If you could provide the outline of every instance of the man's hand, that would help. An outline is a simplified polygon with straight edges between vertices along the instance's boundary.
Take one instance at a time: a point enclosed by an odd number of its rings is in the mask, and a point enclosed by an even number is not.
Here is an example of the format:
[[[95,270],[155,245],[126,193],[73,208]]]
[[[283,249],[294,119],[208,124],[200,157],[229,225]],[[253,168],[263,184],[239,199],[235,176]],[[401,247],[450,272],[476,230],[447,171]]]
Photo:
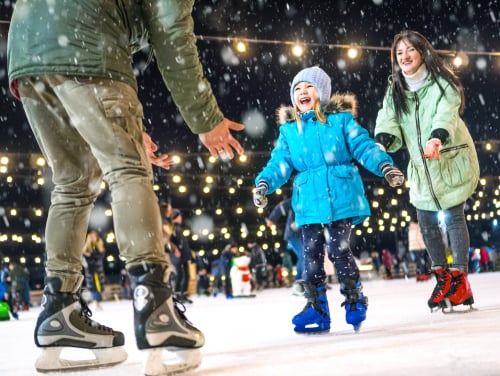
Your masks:
[[[158,146],[152,141],[150,136],[145,132],[143,132],[143,139],[144,145],[146,149],[147,154],[152,164],[159,167],[164,169],[169,170],[170,166],[176,163],[174,157],[167,154],[161,154],[157,156],[155,153],[158,149]]]
[[[211,131],[199,134],[199,138],[202,143],[209,151],[212,156],[216,158],[223,157],[231,159],[234,157],[233,148],[238,154],[242,154],[244,150],[240,143],[231,134],[230,130],[240,131],[244,129],[244,125],[239,123],[234,122],[226,118],[224,118],[222,122],[215,126]]]

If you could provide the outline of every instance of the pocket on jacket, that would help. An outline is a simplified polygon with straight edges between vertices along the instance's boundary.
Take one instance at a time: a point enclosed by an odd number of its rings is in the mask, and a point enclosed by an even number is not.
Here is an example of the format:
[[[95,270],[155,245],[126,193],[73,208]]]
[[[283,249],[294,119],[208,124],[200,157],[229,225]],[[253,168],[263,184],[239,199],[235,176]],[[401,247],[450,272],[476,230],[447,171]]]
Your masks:
[[[303,196],[306,196],[304,189],[305,184],[308,182],[308,171],[297,174],[293,181],[292,201],[292,205],[296,212],[296,216],[304,215],[304,209],[305,209],[302,205],[308,201],[300,198]]]
[[[343,200],[348,199],[353,196],[355,189],[357,192],[356,182],[356,178],[359,174],[357,167],[353,165],[339,165],[333,167],[332,171],[333,179],[334,195],[333,199],[342,198]]]
[[[470,155],[471,151],[467,144],[463,144],[449,148],[442,149],[440,153],[440,169],[443,180],[448,186],[452,187],[459,186],[465,182],[469,182],[471,170]]]
[[[142,105],[139,103],[132,103],[122,98],[102,98],[101,101],[105,114],[107,118],[122,117],[138,117],[143,118],[144,114]]]

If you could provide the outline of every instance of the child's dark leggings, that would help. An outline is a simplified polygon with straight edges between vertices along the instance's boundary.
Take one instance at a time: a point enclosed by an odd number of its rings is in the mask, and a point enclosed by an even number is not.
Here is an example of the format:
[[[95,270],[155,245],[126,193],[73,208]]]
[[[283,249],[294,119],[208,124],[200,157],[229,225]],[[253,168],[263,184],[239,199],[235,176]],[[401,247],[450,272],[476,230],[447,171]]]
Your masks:
[[[351,221],[349,218],[324,225],[319,224],[303,225],[302,230],[304,250],[304,281],[317,285],[325,283],[326,277],[324,266],[325,249],[335,268],[338,279],[341,283],[347,279],[357,281],[359,278],[359,271],[350,247]]]

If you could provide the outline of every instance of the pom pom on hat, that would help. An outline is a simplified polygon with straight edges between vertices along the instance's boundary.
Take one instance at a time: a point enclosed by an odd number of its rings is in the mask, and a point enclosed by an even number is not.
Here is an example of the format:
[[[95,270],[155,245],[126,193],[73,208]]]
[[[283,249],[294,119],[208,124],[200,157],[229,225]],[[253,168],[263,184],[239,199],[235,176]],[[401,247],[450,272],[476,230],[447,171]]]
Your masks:
[[[301,70],[293,79],[290,91],[291,101],[295,107],[294,93],[294,89],[297,84],[301,82],[308,82],[312,84],[318,91],[319,97],[321,104],[325,104],[329,101],[331,94],[331,79],[325,71],[318,67],[314,66]]]

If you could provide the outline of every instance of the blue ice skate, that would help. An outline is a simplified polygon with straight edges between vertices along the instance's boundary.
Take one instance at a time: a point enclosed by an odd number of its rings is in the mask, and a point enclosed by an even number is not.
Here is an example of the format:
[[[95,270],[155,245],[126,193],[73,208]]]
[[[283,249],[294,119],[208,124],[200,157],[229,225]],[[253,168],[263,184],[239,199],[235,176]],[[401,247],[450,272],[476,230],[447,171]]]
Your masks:
[[[301,312],[293,317],[292,322],[295,326],[294,331],[301,334],[316,334],[330,331],[330,316],[326,293],[326,285],[323,284],[317,287],[308,283],[304,283],[305,291],[305,295],[307,302],[305,306]]]
[[[368,303],[368,299],[362,294],[362,285],[360,281],[347,280],[340,284],[342,285],[340,291],[345,297],[345,301],[340,305],[346,309],[346,323],[353,325],[355,332],[359,331],[362,323],[366,318],[366,314]]]

